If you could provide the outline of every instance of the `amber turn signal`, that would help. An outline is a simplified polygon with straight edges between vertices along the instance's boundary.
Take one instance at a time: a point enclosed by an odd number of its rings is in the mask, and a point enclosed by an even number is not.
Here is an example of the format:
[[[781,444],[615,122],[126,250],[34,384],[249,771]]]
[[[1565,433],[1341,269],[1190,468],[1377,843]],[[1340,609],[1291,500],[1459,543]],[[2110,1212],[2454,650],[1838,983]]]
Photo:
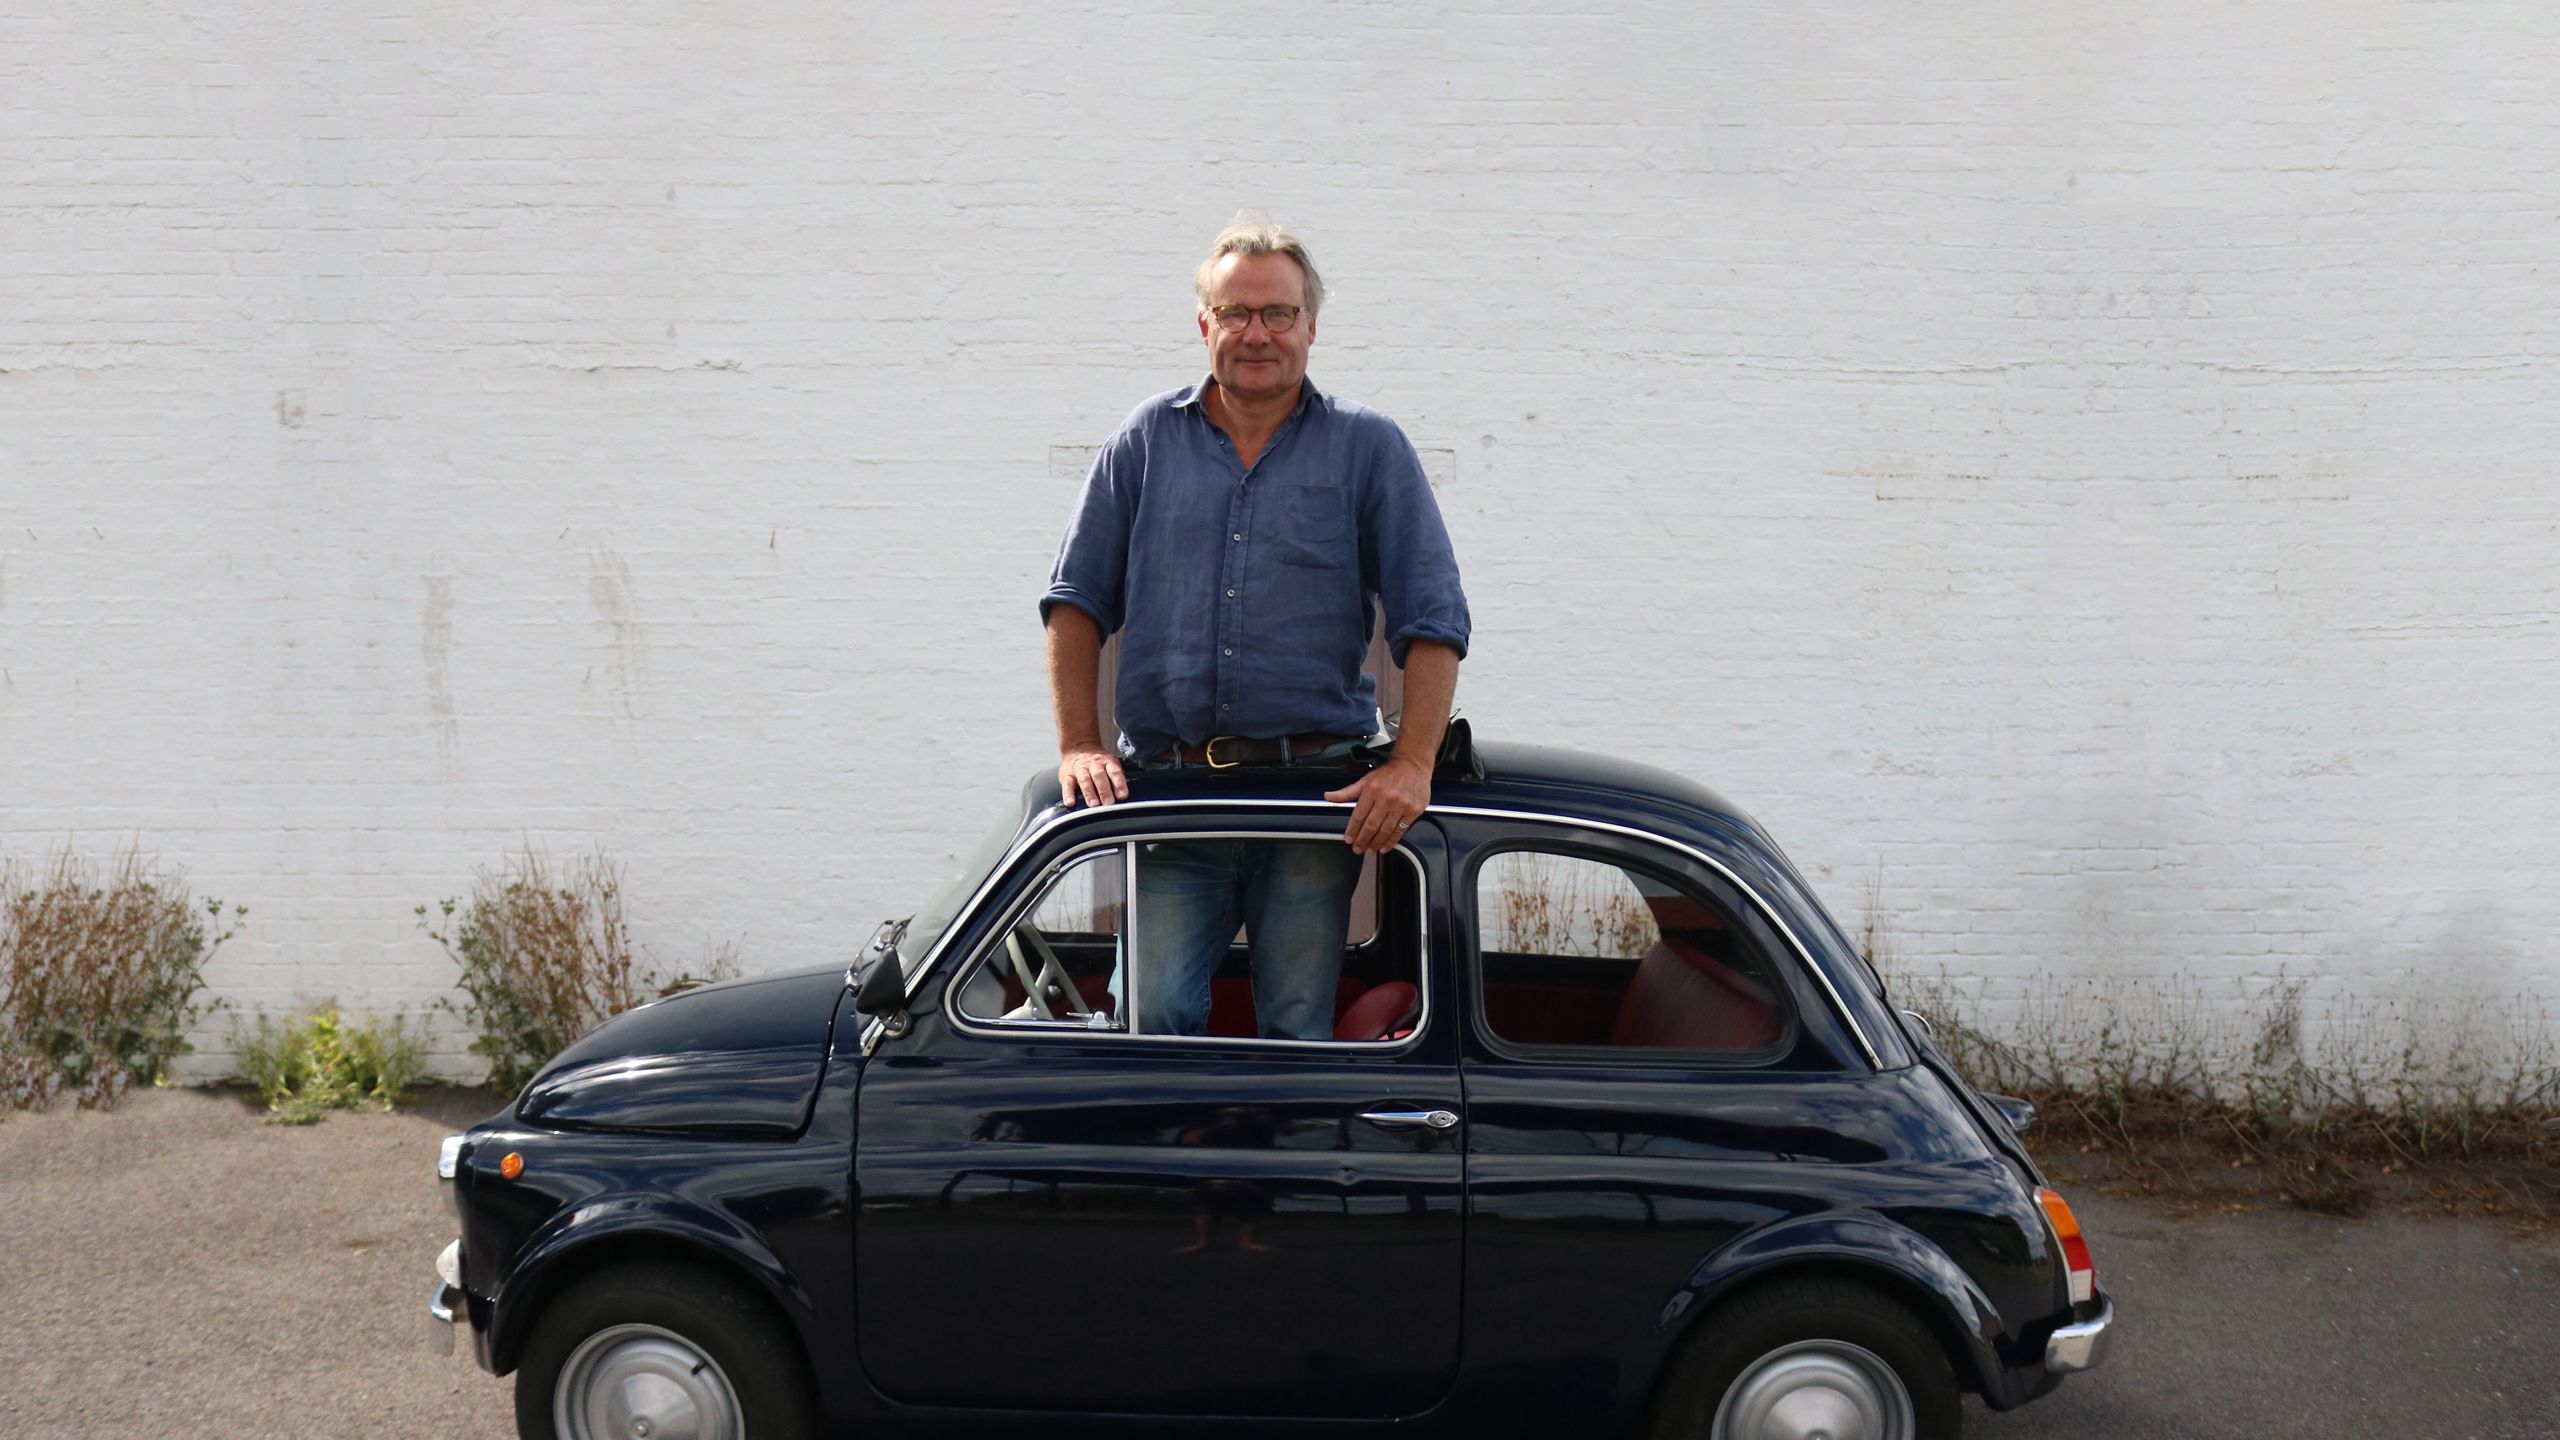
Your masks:
[[[2036,1197],[2057,1242],[2065,1263],[2071,1300],[2075,1305],[2089,1303],[2095,1296],[2094,1264],[2090,1250],[2070,1206],[2060,1193],[2050,1188],[2039,1188]]]
[[[509,1180],[515,1179],[522,1173],[524,1166],[523,1157],[518,1153],[510,1152],[502,1158],[499,1167],[502,1177]]]

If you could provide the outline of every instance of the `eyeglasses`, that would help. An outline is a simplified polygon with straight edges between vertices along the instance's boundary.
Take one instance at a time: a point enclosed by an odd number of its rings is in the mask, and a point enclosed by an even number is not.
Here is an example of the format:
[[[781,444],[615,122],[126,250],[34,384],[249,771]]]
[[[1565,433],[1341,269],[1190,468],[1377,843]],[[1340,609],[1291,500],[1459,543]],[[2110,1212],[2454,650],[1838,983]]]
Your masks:
[[[1288,332],[1303,312],[1303,306],[1276,304],[1257,308],[1240,305],[1224,305],[1211,308],[1210,313],[1219,328],[1229,334],[1243,333],[1252,317],[1259,315],[1267,332],[1275,335]]]

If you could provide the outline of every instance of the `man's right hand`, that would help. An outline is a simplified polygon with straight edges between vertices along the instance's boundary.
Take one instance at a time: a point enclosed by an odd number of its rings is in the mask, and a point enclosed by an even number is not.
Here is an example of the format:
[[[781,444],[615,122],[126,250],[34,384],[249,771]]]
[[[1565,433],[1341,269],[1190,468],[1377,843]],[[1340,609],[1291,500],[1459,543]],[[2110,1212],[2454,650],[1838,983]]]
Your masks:
[[[1099,745],[1087,745],[1063,753],[1058,775],[1062,798],[1066,803],[1103,806],[1128,797],[1128,789],[1124,772],[1117,757]]]

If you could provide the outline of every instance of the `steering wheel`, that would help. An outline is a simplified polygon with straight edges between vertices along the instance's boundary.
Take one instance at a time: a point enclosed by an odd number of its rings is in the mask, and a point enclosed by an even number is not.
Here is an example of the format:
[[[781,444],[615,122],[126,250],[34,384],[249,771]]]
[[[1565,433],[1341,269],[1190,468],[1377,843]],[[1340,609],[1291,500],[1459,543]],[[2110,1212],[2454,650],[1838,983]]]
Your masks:
[[[1014,975],[1022,985],[1028,1002],[1041,1019],[1058,1020],[1057,1006],[1062,1003],[1073,1019],[1086,1020],[1092,1013],[1055,952],[1035,925],[1026,920],[1007,934],[1004,944]],[[1037,957],[1036,971],[1030,957]]]

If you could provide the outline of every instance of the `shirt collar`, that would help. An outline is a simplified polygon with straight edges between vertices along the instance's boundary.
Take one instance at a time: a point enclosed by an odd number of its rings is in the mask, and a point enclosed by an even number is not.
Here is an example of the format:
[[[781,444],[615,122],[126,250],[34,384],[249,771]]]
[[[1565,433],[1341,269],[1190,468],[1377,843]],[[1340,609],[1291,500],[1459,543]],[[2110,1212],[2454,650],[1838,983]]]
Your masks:
[[[1175,395],[1172,404],[1176,410],[1199,409],[1204,405],[1206,392],[1215,384],[1214,376],[1204,375],[1201,379]],[[1292,419],[1303,415],[1323,402],[1324,398],[1310,379],[1302,376],[1300,401],[1292,412]]]

